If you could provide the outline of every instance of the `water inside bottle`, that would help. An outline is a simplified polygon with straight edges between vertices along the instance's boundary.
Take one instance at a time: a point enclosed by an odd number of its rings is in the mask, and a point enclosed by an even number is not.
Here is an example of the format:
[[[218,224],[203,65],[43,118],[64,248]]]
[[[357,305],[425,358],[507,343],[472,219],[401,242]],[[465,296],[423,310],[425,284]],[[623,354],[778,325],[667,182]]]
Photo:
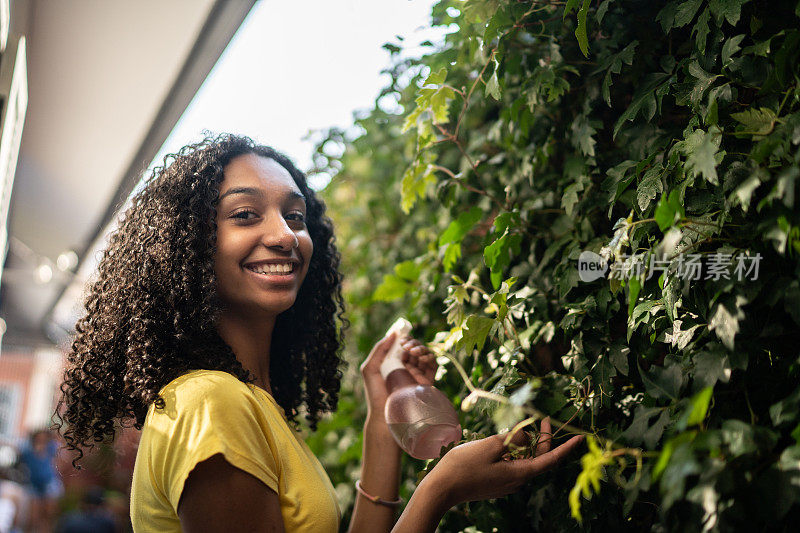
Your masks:
[[[441,448],[459,440],[461,436],[461,425],[443,424],[432,424],[425,420],[414,423],[390,423],[389,428],[402,448],[413,457],[420,459],[430,459],[439,457]]]

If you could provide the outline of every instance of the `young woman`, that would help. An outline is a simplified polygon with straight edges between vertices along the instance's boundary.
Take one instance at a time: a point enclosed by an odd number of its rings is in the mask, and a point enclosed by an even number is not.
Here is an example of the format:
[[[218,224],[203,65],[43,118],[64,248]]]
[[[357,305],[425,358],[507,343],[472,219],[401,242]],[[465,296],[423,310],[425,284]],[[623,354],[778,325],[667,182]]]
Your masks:
[[[82,447],[114,437],[117,422],[131,421],[142,431],[131,488],[131,517],[135,532],[338,531],[342,515],[332,486],[321,465],[295,430],[300,409],[314,431],[321,415],[336,408],[343,364],[339,356],[346,321],[333,228],[324,205],[289,159],[269,147],[255,145],[249,138],[224,135],[185,147],[154,174],[137,195],[110,239],[85,303],[85,316],[79,320],[65,373],[59,412],[68,446],[82,457]],[[501,435],[457,446],[422,481],[396,524],[394,514],[399,482],[400,451],[381,416],[388,392],[378,368],[394,338],[378,341],[361,367],[368,403],[362,474],[350,531],[433,531],[444,512],[457,503],[506,495],[543,470],[553,466],[578,444],[578,437],[553,450],[543,441],[538,458],[504,461]],[[404,338],[405,363],[418,381],[431,383],[437,366],[433,356],[421,341]],[[549,424],[543,421],[541,431],[549,433]],[[515,443],[525,442],[520,432]]]

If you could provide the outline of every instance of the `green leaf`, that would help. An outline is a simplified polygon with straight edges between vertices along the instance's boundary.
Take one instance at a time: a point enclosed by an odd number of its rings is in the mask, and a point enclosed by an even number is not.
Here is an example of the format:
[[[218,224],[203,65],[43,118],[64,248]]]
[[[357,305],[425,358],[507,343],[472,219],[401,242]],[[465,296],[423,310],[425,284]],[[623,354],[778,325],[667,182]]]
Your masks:
[[[624,431],[622,435],[629,445],[634,446],[640,445],[644,440],[646,435],[650,429],[650,420],[655,416],[667,411],[667,410],[659,407],[647,407],[643,405],[638,405],[635,411],[633,420],[630,426]],[[651,443],[647,448],[652,448],[655,444],[650,437]],[[669,418],[669,413],[667,412],[667,421]]]
[[[639,85],[631,103],[625,111],[620,116],[615,124],[612,138],[615,138],[619,131],[626,121],[632,121],[641,113],[646,120],[650,120],[654,115],[657,107],[655,89],[670,76],[665,73],[651,73],[645,79],[643,83]]]
[[[404,133],[408,131],[413,127],[417,126],[418,119],[419,119],[424,111],[424,107],[417,106],[406,118],[402,127],[401,132]]]
[[[748,424],[740,420],[731,419],[723,422],[720,433],[723,441],[727,446],[731,456],[736,457],[747,454],[753,454],[761,451],[767,452],[773,448],[777,441],[777,435],[769,429]]]
[[[635,40],[630,43],[622,50],[611,57],[604,64],[597,72],[607,69],[601,89],[604,99],[609,107],[611,107],[610,88],[613,83],[611,75],[620,73],[622,68],[623,63],[628,65],[632,65],[636,48],[639,44],[639,40]]]
[[[648,372],[643,372],[640,367],[640,374],[647,394],[657,400],[676,400],[679,396],[685,377],[682,372],[681,365],[677,363],[673,363],[663,368],[656,366],[652,366]]]
[[[378,286],[373,294],[373,299],[379,301],[390,302],[401,298],[412,290],[412,285],[398,276],[393,274],[384,275],[382,283]]]
[[[687,425],[689,427],[702,424],[706,416],[713,391],[713,387],[706,387],[693,396],[690,402],[691,407],[688,418]]]
[[[483,216],[483,210],[478,207],[473,207],[468,211],[460,213],[456,219],[451,222],[439,238],[439,246],[451,243],[460,243],[464,237]]]
[[[568,500],[572,515],[579,523],[583,521],[580,511],[580,498],[582,494],[585,499],[591,498],[593,488],[595,493],[599,493],[600,489],[600,481],[603,476],[603,471],[604,467],[612,462],[611,454],[606,450],[601,449],[593,436],[587,436],[586,441],[589,450],[581,459],[582,470],[579,474],[574,485],[569,494]]]
[[[481,350],[485,343],[487,337],[493,326],[495,325],[496,321],[492,319],[475,315],[471,315],[467,318],[466,327],[462,333],[462,337],[457,344],[468,353],[471,353],[474,348]]]
[[[498,9],[489,21],[484,32],[483,39],[485,46],[492,42],[497,36],[500,31],[504,30],[513,24],[514,22],[506,13],[504,9]]]
[[[655,20],[660,22],[664,33],[668,33],[671,28],[674,27],[676,14],[678,5],[678,0],[672,0],[663,7],[656,16]]]
[[[434,122],[440,124],[447,123],[449,119],[449,102],[455,97],[455,92],[447,86],[436,91],[430,98],[430,110],[433,116]]]
[[[622,374],[627,376],[629,372],[628,355],[630,352],[630,348],[621,344],[614,344],[609,349],[609,359],[616,369]]]
[[[706,91],[720,75],[715,75],[707,72],[701,67],[697,61],[692,61],[688,67],[689,74],[698,80],[693,87],[690,96],[690,101],[695,105],[699,104]]]
[[[729,22],[732,26],[735,26],[739,20],[742,6],[750,0],[709,0],[709,7],[714,14],[718,25],[721,25],[723,18]]]
[[[774,426],[778,426],[787,422],[793,422],[797,421],[800,410],[800,388],[796,388],[794,392],[787,397],[771,406],[769,410],[770,418]]]
[[[496,69],[495,71],[486,83],[485,94],[490,96],[496,100],[500,101],[501,97],[501,93],[498,79]]]
[[[584,184],[580,181],[573,183],[566,187],[563,192],[561,205],[564,209],[568,216],[572,217],[574,214],[574,207],[579,201],[578,193],[584,189]]]
[[[648,428],[643,435],[643,442],[647,449],[654,449],[662,436],[664,431],[671,421],[669,411],[664,409],[654,424]]]
[[[673,320],[673,332],[666,331],[664,343],[665,342],[669,343],[679,350],[683,350],[689,343],[693,337],[694,333],[700,326],[699,324],[691,327],[685,330],[680,329],[683,323],[682,320]]]
[[[642,321],[649,322],[650,316],[656,314],[663,309],[663,303],[659,300],[650,300],[638,304],[634,309],[628,321],[629,328],[634,331]]]
[[[742,207],[742,208],[746,213],[748,211],[752,195],[761,183],[761,181],[758,173],[753,173],[739,185],[737,187],[734,192],[736,199]]]
[[[572,11],[578,10],[579,0],[567,0],[564,9],[562,20],[566,18]]]
[[[577,15],[578,24],[575,32],[579,45],[580,49],[584,56],[588,58],[588,48],[587,25],[587,16],[588,8],[590,4],[590,0],[583,0],[583,3]]]
[[[413,282],[417,280],[421,272],[420,266],[413,261],[409,260],[410,261],[404,261],[394,266],[394,271],[397,276],[402,279],[409,282]]]
[[[443,84],[446,79],[448,73],[446,68],[442,66],[438,71],[434,72],[432,71],[423,83],[423,87],[431,85],[439,85]]]
[[[635,306],[638,299],[638,295],[640,291],[641,287],[641,283],[638,278],[635,277],[628,280],[628,287],[629,291],[628,300],[628,312],[629,316],[632,315]]]
[[[692,356],[694,367],[693,379],[697,384],[707,387],[712,387],[718,382],[727,383],[730,379],[732,370],[728,355],[722,351],[703,351]]]
[[[703,10],[692,31],[696,34],[696,44],[697,48],[701,53],[705,52],[707,37],[710,31],[708,24],[710,17],[710,12],[708,8]]]
[[[652,477],[654,481],[659,479],[667,467],[674,452],[679,446],[692,442],[697,435],[697,431],[688,431],[690,432],[681,433],[670,439],[666,443],[653,469]]]
[[[702,174],[706,180],[714,185],[719,184],[716,168],[717,164],[716,158],[718,149],[720,142],[720,136],[713,131],[706,132],[700,129],[696,129],[690,135],[681,145],[684,152],[687,156],[686,167],[692,174],[697,175]]]
[[[731,58],[737,51],[741,50],[740,43],[745,37],[744,33],[727,39],[722,49],[722,65],[727,66],[730,62]]]
[[[734,338],[739,329],[739,321],[743,319],[746,315],[740,309],[747,301],[745,297],[741,295],[736,295],[735,300],[728,298],[723,302],[719,302],[712,313],[708,328],[716,333],[717,336],[729,350],[733,350],[734,346]]]
[[[656,207],[654,214],[654,217],[662,233],[674,223],[675,215],[675,211],[668,203],[666,194],[662,193],[662,196]]]
[[[602,21],[609,7],[613,0],[604,0],[600,5],[597,10],[596,16],[598,24],[602,23]]]
[[[571,126],[572,134],[572,141],[575,146],[579,148],[582,154],[590,157],[594,157],[595,153],[594,147],[596,142],[593,137],[597,132],[592,126],[585,115],[581,115],[577,120],[573,121]]]
[[[431,164],[434,160],[434,155],[430,152],[424,152],[407,170],[402,178],[401,187],[401,208],[404,213],[408,214],[418,198],[424,197],[428,185],[435,182],[435,171]]]
[[[770,53],[772,38],[770,38],[763,41],[757,41],[754,45],[746,47],[742,51],[744,55],[754,55],[763,57],[767,57]]]
[[[739,122],[744,126],[736,133],[758,136],[762,136],[767,135],[773,131],[777,117],[774,111],[768,108],[762,108],[756,109],[751,108],[739,113],[732,113],[730,116]]]
[[[446,245],[443,262],[444,269],[448,273],[461,255],[461,243],[464,237],[483,216],[483,210],[478,207],[473,207],[469,211],[461,213],[456,219],[451,222],[439,238],[438,245],[441,247]]]
[[[520,253],[520,247],[522,236],[518,233],[511,233],[507,227],[501,237],[497,239],[484,249],[484,261],[486,265],[491,271],[491,277],[493,285],[495,289],[499,287],[503,270],[510,262],[512,257]]]
[[[659,166],[653,166],[645,172],[642,180],[637,187],[637,203],[642,212],[646,210],[651,202],[657,195],[663,191],[663,185],[661,179],[662,168]]]
[[[502,404],[492,413],[492,419],[497,429],[510,429],[525,417],[525,412],[521,407],[510,404]]]
[[[654,217],[659,227],[662,232],[672,226],[675,222],[681,218],[682,214],[683,208],[679,199],[679,191],[675,188],[669,195],[663,194],[655,210]]]
[[[689,23],[693,19],[703,0],[688,0],[679,4],[675,13],[674,23],[674,27],[679,28]]]

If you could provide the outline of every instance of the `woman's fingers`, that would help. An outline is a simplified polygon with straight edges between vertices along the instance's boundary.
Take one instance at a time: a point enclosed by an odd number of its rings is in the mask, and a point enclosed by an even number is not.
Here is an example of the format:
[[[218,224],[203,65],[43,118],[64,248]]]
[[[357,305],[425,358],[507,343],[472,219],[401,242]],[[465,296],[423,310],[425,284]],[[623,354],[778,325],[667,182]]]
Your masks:
[[[435,356],[425,344],[411,337],[407,337],[401,344],[403,350],[402,361],[410,364],[409,370],[414,374],[432,383],[435,377],[436,370],[438,366]]]
[[[520,447],[527,447],[530,443],[530,438],[524,430],[518,429],[511,437],[507,446],[505,443],[509,433],[499,433],[476,442],[480,442],[486,449],[485,452],[492,461],[496,461],[501,459],[506,460],[511,460],[510,452]]]
[[[391,347],[397,333],[393,332],[391,334],[378,341],[374,346],[366,359],[360,366],[362,374],[365,372],[378,371],[383,360]]]
[[[550,451],[552,446],[552,438],[553,438],[550,419],[549,417],[545,417],[541,422],[536,451],[536,456],[542,455]]]
[[[519,459],[508,463],[509,467],[513,468],[517,474],[526,480],[534,477],[555,467],[565,459],[582,444],[584,438],[581,434],[574,437],[557,447],[542,455],[528,459]]]
[[[453,505],[463,502],[494,498],[504,496],[518,490],[533,477],[553,468],[566,459],[583,442],[583,436],[574,437],[565,443],[537,457],[509,460],[503,460],[512,445],[530,445],[527,433],[522,428],[512,435],[508,447],[504,443],[508,434],[498,434],[482,439],[462,444],[448,451],[430,475],[441,477],[444,488],[449,488]],[[542,423],[542,429],[548,429],[549,420]]]

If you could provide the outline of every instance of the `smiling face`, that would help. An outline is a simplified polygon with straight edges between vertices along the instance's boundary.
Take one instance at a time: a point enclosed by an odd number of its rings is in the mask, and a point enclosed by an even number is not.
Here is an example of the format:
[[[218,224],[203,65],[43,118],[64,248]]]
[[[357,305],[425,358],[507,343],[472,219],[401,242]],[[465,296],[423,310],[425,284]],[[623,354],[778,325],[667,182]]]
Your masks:
[[[250,153],[233,158],[225,168],[217,208],[217,246],[214,258],[218,294],[226,308],[237,312],[276,315],[290,308],[294,302],[308,270],[313,250],[313,243],[305,223],[306,205],[301,191],[287,170],[273,159]]]

